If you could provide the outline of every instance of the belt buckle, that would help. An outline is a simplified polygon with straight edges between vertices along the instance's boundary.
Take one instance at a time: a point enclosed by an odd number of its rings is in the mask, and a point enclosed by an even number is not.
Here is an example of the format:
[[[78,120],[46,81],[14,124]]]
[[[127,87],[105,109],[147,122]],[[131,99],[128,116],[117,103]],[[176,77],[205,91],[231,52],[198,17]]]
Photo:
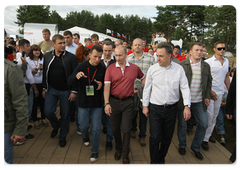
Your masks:
[[[168,107],[170,105],[164,104],[164,108]]]

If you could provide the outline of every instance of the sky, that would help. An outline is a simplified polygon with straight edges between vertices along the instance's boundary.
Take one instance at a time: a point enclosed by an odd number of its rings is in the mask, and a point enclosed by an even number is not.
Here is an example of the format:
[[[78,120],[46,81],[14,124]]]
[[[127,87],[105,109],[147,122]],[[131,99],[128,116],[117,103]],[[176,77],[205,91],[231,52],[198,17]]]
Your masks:
[[[114,16],[119,13],[121,16],[132,15],[137,15],[142,18],[143,17],[149,18],[154,17],[158,16],[157,15],[156,5],[105,5],[50,5],[50,11],[56,10],[59,15],[63,18],[65,18],[67,14],[73,11],[81,12],[83,10],[91,11],[94,15],[100,15],[105,13],[109,13]],[[11,31],[16,32],[20,28],[13,22],[17,21],[16,14],[17,14],[16,10],[18,7],[18,5],[9,5],[5,7],[4,12],[4,28]],[[151,20],[154,21],[154,19]]]

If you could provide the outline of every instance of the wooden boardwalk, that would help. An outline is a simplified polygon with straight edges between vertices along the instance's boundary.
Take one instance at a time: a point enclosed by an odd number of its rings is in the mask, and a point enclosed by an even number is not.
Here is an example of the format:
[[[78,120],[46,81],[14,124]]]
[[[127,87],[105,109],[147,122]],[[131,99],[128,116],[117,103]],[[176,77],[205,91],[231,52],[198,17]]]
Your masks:
[[[61,148],[58,143],[59,141],[58,135],[54,138],[49,137],[52,130],[51,126],[48,127],[40,126],[40,129],[31,128],[28,132],[36,136],[32,139],[26,140],[25,144],[21,146],[14,146],[14,154],[13,163],[16,164],[92,164],[89,160],[91,153],[91,145],[87,147],[83,144],[82,136],[78,135],[76,132],[76,122],[70,122],[70,131],[67,137],[67,143],[65,147]],[[229,159],[231,153],[227,150],[219,143],[209,143],[210,151],[205,151],[201,149],[201,153],[203,154],[204,158],[203,160],[198,160],[190,149],[190,145],[192,141],[195,131],[187,135],[187,142],[186,155],[183,156],[178,153],[178,140],[176,130],[177,129],[175,126],[175,132],[167,155],[165,161],[166,164],[230,164]],[[132,139],[130,146],[131,150],[129,156],[131,164],[150,164],[149,149],[149,126],[148,126],[146,139],[147,145],[143,147],[139,144],[138,138]],[[122,164],[122,158],[118,161],[114,160],[114,155],[115,151],[114,147],[110,151],[106,149],[106,135],[101,131],[100,141],[99,146],[99,158],[94,164]],[[91,133],[90,135],[90,141],[91,139]],[[113,141],[113,147],[114,145],[114,139]]]

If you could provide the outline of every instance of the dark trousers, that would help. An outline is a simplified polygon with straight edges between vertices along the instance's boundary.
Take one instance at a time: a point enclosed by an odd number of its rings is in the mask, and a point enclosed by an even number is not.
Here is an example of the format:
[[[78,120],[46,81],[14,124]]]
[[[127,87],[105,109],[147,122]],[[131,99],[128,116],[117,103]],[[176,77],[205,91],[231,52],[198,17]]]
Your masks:
[[[129,153],[130,137],[132,124],[133,114],[133,99],[131,98],[123,101],[110,97],[110,104],[112,109],[112,113],[110,117],[111,124],[113,133],[115,140],[115,146],[116,152],[122,153],[123,157],[124,158],[128,158]]]
[[[37,121],[38,120],[37,117],[37,107],[40,106],[41,115],[41,119],[45,119],[44,106],[44,99],[42,95],[42,84],[36,84],[37,90],[38,88],[39,96],[37,97],[36,98],[34,93],[34,97],[33,103],[32,114],[32,119],[33,121]]]
[[[165,157],[168,151],[172,138],[174,131],[178,109],[177,104],[175,104],[171,106],[164,107],[152,104],[150,104],[149,111],[150,132],[150,152],[151,164],[155,164],[164,163],[165,161]]]

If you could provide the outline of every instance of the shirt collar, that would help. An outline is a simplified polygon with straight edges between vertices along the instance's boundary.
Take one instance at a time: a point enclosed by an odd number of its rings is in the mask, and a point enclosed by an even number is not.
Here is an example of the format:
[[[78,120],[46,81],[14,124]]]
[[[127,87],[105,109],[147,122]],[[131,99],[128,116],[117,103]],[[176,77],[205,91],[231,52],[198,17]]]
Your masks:
[[[110,61],[111,60],[114,60],[114,56],[112,52],[111,57]],[[105,61],[104,56],[104,54],[102,54],[102,58],[101,59]]]
[[[190,64],[199,65],[201,65],[201,60],[197,63],[196,64],[194,63],[193,62],[190,58],[189,56]]]
[[[126,60],[126,65],[124,66],[130,66],[129,62]],[[117,61],[116,62],[116,67],[121,67]]]
[[[215,57],[215,53],[213,56],[214,60],[219,60]],[[226,58],[224,56],[223,59],[225,63]]]
[[[144,58],[144,51],[142,55],[140,58],[140,59]],[[136,58],[134,54],[134,52],[132,58]]]

